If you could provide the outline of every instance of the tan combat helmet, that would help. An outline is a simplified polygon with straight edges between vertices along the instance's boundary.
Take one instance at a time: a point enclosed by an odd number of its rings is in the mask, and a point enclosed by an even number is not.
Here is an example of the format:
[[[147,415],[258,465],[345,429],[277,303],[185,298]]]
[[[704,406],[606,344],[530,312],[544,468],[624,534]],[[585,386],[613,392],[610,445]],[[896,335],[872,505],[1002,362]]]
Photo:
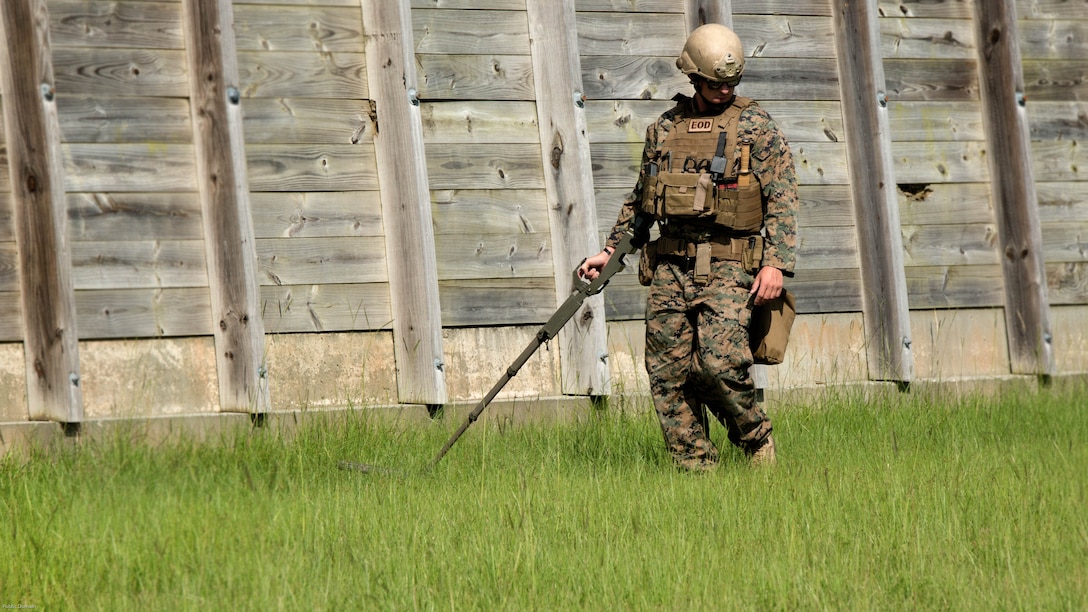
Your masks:
[[[714,23],[703,25],[697,28],[690,34],[680,55],[676,62],[677,67],[686,75],[697,75],[711,81],[719,81],[734,82],[739,81],[743,71],[744,59],[742,44],[738,36],[729,28],[723,25]]]

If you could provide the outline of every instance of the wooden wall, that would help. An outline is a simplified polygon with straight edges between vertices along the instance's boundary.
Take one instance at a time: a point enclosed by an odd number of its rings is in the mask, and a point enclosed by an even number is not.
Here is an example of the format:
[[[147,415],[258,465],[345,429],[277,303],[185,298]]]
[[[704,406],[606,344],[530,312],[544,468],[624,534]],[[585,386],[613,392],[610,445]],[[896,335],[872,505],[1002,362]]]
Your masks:
[[[43,0],[48,13],[79,339],[211,336],[213,328],[191,114],[182,0]],[[388,260],[404,247],[385,241],[374,142],[382,123],[369,97],[361,0],[234,0],[232,6],[249,187],[264,327],[268,334],[392,329]],[[434,232],[443,327],[537,325],[556,308],[555,268],[525,0],[409,0]],[[881,45],[910,309],[989,308],[1005,305],[980,97],[971,2],[947,1],[878,2]],[[746,46],[747,66],[740,93],[756,98],[778,120],[792,144],[801,183],[801,245],[797,275],[789,281],[803,313],[859,312],[863,293],[851,195],[830,0],[732,0],[733,25]],[[1088,139],[1088,14],[1081,4],[1052,0],[1016,2],[1032,153],[1051,304],[1088,304],[1088,187],[1083,143]],[[634,182],[645,126],[690,87],[673,63],[687,33],[684,0],[575,0],[575,16],[599,230],[604,235]],[[0,177],[0,341],[20,342],[22,314],[7,162]],[[610,320],[641,319],[645,292],[628,269],[604,293]]]

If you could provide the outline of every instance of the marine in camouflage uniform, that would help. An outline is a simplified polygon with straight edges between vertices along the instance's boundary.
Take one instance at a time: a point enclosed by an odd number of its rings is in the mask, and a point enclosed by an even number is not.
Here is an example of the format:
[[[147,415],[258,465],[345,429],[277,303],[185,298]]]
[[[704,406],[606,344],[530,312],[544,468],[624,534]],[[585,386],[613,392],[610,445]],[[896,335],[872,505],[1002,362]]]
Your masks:
[[[749,140],[751,174],[758,182],[763,209],[762,230],[763,244],[761,261],[748,262],[714,258],[710,263],[709,275],[696,278],[694,257],[663,255],[655,267],[646,308],[646,364],[656,409],[668,449],[678,465],[695,471],[712,467],[718,463],[719,453],[709,436],[707,409],[727,428],[729,440],[757,459],[775,460],[771,421],[756,400],[756,391],[748,369],[753,363],[748,334],[752,303],[762,302],[755,280],[776,277],[778,284],[769,297],[777,297],[783,274],[791,276],[795,263],[798,198],[796,174],[788,143],[769,113],[745,98],[737,123],[737,147],[729,159],[741,159],[740,142]],[[625,201],[602,254],[587,260],[586,271],[607,259],[638,212],[646,184],[653,181],[653,171],[682,163],[684,152],[665,150],[667,136],[690,118],[717,117],[737,100],[733,92],[741,69],[725,65],[726,76],[736,74],[732,82],[713,82],[700,74],[692,75],[697,97],[676,96],[677,105],[648,127],[638,183]],[[671,218],[659,220],[660,236],[693,244],[711,241],[731,232],[706,221]],[[694,32],[685,53],[700,30],[712,27],[706,25]],[[720,65],[726,63],[715,55],[712,59]]]

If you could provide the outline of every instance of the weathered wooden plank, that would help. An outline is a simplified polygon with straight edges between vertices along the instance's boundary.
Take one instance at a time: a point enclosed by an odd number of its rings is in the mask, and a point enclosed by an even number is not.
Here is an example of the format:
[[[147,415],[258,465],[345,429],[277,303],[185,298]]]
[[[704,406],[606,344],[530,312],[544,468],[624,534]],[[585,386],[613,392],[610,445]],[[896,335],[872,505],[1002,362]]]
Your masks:
[[[219,388],[219,407],[221,411],[259,413],[267,412],[271,406],[265,360],[263,321],[257,316],[260,298],[252,216],[250,207],[240,100],[231,0],[183,0],[188,59],[194,77],[189,81],[195,157],[202,211],[209,291],[214,332]]]
[[[54,98],[55,87],[46,6],[41,0],[7,0],[0,8],[0,90],[3,96],[6,160],[10,175],[18,256],[28,411],[30,419],[78,422],[84,418],[80,383],[78,329],[67,238],[67,217],[64,198],[65,171],[60,150],[60,130]]]
[[[878,4],[882,16],[897,16],[959,19],[972,18],[971,3],[957,0],[941,0],[930,2],[923,0],[880,0]],[[1017,16],[1021,19],[1084,19],[1084,8],[1080,3],[1063,0],[1033,0],[1029,2],[1016,2]],[[742,0],[747,3],[756,3],[760,0]],[[804,0],[808,3],[814,0]]]
[[[1054,183],[1037,181],[1036,186],[1039,208],[1040,220],[1044,223],[1081,223],[1088,222],[1088,186],[1084,183]]]
[[[905,270],[911,309],[954,308],[983,308],[1004,306],[1001,269],[999,265],[960,265],[958,266],[908,266]]]
[[[6,192],[0,191],[0,241],[7,242],[9,241],[14,242],[15,238],[14,221],[13,216],[14,212],[10,194],[10,190]],[[3,169],[6,174],[6,167]]]
[[[743,42],[745,56],[756,58],[834,58],[834,34],[831,20],[824,17],[816,17],[793,15],[755,16],[735,15],[733,19],[734,29]]]
[[[427,151],[427,172],[431,189],[540,189],[544,187],[542,164],[539,153],[539,144],[523,144],[514,143],[501,145],[485,144],[466,144],[453,147],[430,147]]]
[[[19,257],[17,244],[13,241],[0,242],[0,293],[5,293],[9,292],[16,293],[20,291]],[[16,332],[15,335],[21,342],[22,338],[21,332]],[[20,331],[22,328],[22,323],[20,320],[16,326]]]
[[[962,224],[902,226],[905,266],[940,266],[994,264],[1000,263],[997,249],[998,235],[996,225],[992,223],[985,224]]]
[[[439,281],[466,279],[497,279],[550,277],[553,273],[550,236],[546,233],[507,235],[484,234],[442,235],[435,240],[438,265]]]
[[[613,277],[606,288],[602,293],[607,317],[609,321],[630,320],[644,320],[648,288],[640,285],[635,274],[620,273]]]
[[[511,55],[455,55],[421,54],[416,57],[419,73],[419,97],[424,100],[533,100],[534,90],[531,60],[529,56]]]
[[[439,283],[444,327],[462,327],[542,324],[553,314],[555,289],[552,277],[541,278],[444,280]]]
[[[183,98],[81,96],[58,96],[57,103],[62,139],[68,143],[123,143],[148,142],[178,144],[192,143],[192,133],[188,100]]]
[[[811,142],[816,143],[845,142],[846,138],[841,105],[838,101],[797,101],[793,102],[774,100],[759,103],[772,117],[786,136],[790,143],[800,143]]]
[[[256,238],[288,238],[305,239],[332,237],[375,237],[384,235],[378,191],[339,191],[330,192],[253,192],[250,197],[254,218],[254,232]]]
[[[22,309],[20,293],[16,292],[0,292],[0,342],[22,342]]]
[[[656,121],[661,114],[671,108],[675,103],[670,100],[587,100],[586,111],[588,135],[591,143],[636,143],[640,144],[644,142],[647,126]]]
[[[828,2],[821,0],[732,0],[734,15],[748,14],[757,15],[773,15],[782,14],[820,16],[831,16],[831,7]]]
[[[682,3],[672,0],[576,0],[576,11],[619,12],[682,13],[683,9]]]
[[[879,20],[881,51],[884,59],[951,59],[974,60],[976,56],[973,24],[969,18],[953,19],[896,18],[886,17]]]
[[[1083,262],[1088,261],[1088,223],[1073,223],[1065,221],[1063,222],[1041,224],[1042,249],[1047,263]]]
[[[650,13],[588,12],[578,13],[576,23],[578,51],[581,55],[654,56],[678,55],[687,35],[687,26],[683,14]]]
[[[187,94],[188,73],[184,51],[168,49],[65,48],[53,50],[53,61],[57,90],[61,92],[73,92],[87,96],[136,96],[185,98]]]
[[[383,283],[367,284],[336,284],[277,286],[262,286],[261,316],[269,333],[356,331],[391,329],[393,321],[388,285]]]
[[[237,55],[240,88],[244,97],[332,98],[364,99],[370,96],[367,86],[365,54],[349,52],[280,52],[240,51]]]
[[[1023,100],[1025,86],[1017,37],[1016,10],[1013,0],[974,3],[979,77],[984,120],[986,127],[990,175],[995,207],[1005,291],[1005,315],[1008,338],[1010,365],[1014,373],[1053,374],[1056,368],[1048,310],[1046,275],[1042,236],[1038,214],[1030,136]]]
[[[1083,304],[1088,302],[1088,264],[1082,263],[1071,263],[1051,264],[1047,263],[1047,274],[1048,296],[1052,305],[1059,304]]]
[[[183,42],[181,4],[176,2],[49,0],[50,24],[50,34],[55,48],[68,47],[160,49],[183,49]]]
[[[525,11],[526,0],[410,0],[411,8],[416,9],[440,8],[447,9],[477,9],[510,10]]]
[[[480,10],[414,9],[411,14],[416,54],[496,54],[529,55],[529,32],[526,16],[523,12],[507,10]]]
[[[324,53],[352,52],[361,54],[364,48],[361,16],[357,6],[271,6],[239,4],[234,11],[235,20],[234,27],[237,49],[245,51],[318,51]]]
[[[77,290],[93,289],[157,288],[166,287],[207,287],[208,279],[203,240],[111,240],[107,241],[78,241],[72,243],[71,260],[74,285]]]
[[[67,198],[70,233],[73,240],[84,241],[103,241],[116,239],[120,237],[138,237],[143,240],[178,240],[202,238],[201,210],[198,194],[192,193],[68,193]]]
[[[374,122],[370,115],[371,109],[369,101],[346,99],[284,98],[264,98],[254,97],[243,100],[244,120],[244,132],[247,144],[348,144],[373,143]]]
[[[82,339],[148,338],[186,336],[207,336],[213,333],[210,298],[207,288],[168,288],[164,289],[123,289],[76,292],[77,315]]]
[[[950,183],[966,183],[989,182],[990,172],[986,162],[986,144],[979,142],[934,142],[896,142],[893,149],[895,176],[897,182],[905,184]]]
[[[912,101],[888,101],[889,129],[893,142],[922,141],[982,141],[985,137],[981,114],[981,103],[976,101],[942,102]]]
[[[301,5],[342,6],[349,7],[359,7],[359,0],[234,0],[235,5],[257,4],[264,5],[290,6]]]
[[[920,0],[877,0],[879,14],[884,17],[899,17],[961,19],[968,19],[972,18],[970,3],[957,0],[937,0],[933,2],[927,2]]]
[[[851,192],[848,185],[801,185],[799,189],[800,203],[798,218],[798,224],[805,232],[810,228],[835,227],[853,226],[854,220],[854,211],[851,199]]]
[[[1040,181],[1085,182],[1085,174],[1082,169],[1088,166],[1088,151],[1077,140],[1055,140],[1031,143],[1031,165],[1035,180]]]
[[[428,188],[428,173],[418,101],[411,95],[419,86],[414,51],[411,11],[408,0],[391,1],[362,1],[363,20],[366,32],[367,75],[374,98],[378,124],[374,142],[386,235],[384,243],[393,317],[394,354],[396,362],[399,401],[434,405],[445,403],[448,398],[443,367],[443,346],[435,242]]]
[[[387,267],[386,240],[381,237],[361,237],[295,238],[265,238],[256,240],[256,251],[259,264],[259,274],[262,285],[282,285],[357,283],[381,283],[390,281]]]
[[[860,264],[858,250],[857,236],[853,227],[825,227],[812,231],[800,229],[798,239],[798,251],[796,269],[798,273],[821,269],[850,268],[858,268]]]
[[[897,186],[900,220],[903,225],[964,224],[986,224],[994,222],[994,215],[989,186],[984,183],[922,184],[910,184],[902,183]]]
[[[585,257],[600,251],[601,246],[596,231],[597,224],[590,151],[581,85],[576,19],[573,0],[552,0],[548,2],[531,2],[527,5],[536,91],[541,155],[549,215],[556,305],[564,304],[574,289],[571,273]],[[607,354],[607,339],[602,298],[598,295],[585,298],[577,311],[557,335],[560,353],[562,393],[582,395],[607,395],[611,389],[609,365],[601,356]]]
[[[422,103],[420,109],[422,119],[424,140],[426,144],[501,143],[539,143],[535,103],[528,101],[452,101],[448,102]]]
[[[1046,140],[1088,140],[1088,101],[1050,102],[1032,100],[1026,107],[1031,134],[1033,141]]]
[[[965,59],[944,60],[940,59],[892,59],[884,60],[886,88],[889,101],[957,101],[970,102],[978,100],[978,75],[976,61]]]
[[[1088,63],[1083,60],[1043,60],[1026,60],[1021,62],[1023,73],[1023,92],[1030,101],[1088,101]]]
[[[1077,20],[1068,19],[1022,20],[1018,22],[1020,48],[1022,59],[1033,60],[1088,60],[1088,11],[1084,11]]]
[[[799,270],[795,277],[785,278],[785,287],[795,294],[797,302],[797,311],[802,314],[840,312],[859,312],[863,310],[862,297],[863,290],[860,270],[855,267],[850,268]]]
[[[193,145],[144,143],[106,144],[84,144],[80,143],[61,146],[65,167],[65,189],[70,192],[144,192],[153,186],[155,190],[163,192],[193,192],[198,189],[194,159],[194,149]]]
[[[378,189],[378,176],[373,144],[350,145],[264,145],[247,145],[246,156],[249,183],[252,191],[367,191]]]
[[[432,190],[432,210],[436,236],[473,234],[531,234],[549,231],[547,200],[544,190],[511,190]]]

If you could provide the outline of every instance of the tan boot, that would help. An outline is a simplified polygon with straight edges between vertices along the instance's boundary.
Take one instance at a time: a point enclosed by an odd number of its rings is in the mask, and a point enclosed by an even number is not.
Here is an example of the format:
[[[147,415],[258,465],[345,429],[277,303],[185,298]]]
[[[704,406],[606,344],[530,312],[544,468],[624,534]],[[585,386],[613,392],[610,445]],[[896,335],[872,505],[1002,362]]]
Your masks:
[[[751,463],[753,467],[771,466],[776,464],[776,460],[774,440],[772,436],[768,436],[762,446],[756,450],[751,455]]]

